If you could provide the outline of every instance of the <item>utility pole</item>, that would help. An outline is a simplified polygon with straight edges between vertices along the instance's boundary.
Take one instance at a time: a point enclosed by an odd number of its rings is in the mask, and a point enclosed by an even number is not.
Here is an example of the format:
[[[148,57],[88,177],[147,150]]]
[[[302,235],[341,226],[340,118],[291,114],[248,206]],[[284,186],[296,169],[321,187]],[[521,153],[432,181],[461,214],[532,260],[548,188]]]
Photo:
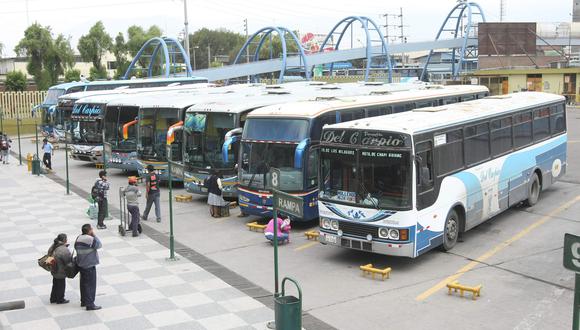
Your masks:
[[[244,20],[244,26],[246,41],[247,41],[249,37],[248,26],[248,21],[246,17]],[[249,63],[250,61],[250,56],[249,47],[250,46],[246,47],[246,63]],[[246,79],[247,79],[246,82],[249,83],[250,81],[250,76],[248,75]]]
[[[184,34],[185,34],[184,39],[184,46],[187,57],[186,59],[185,59],[188,64],[190,61],[190,55],[189,38],[188,25],[187,6],[187,0],[183,0],[184,6],[184,23],[185,27]]]
[[[400,12],[399,16],[400,20],[400,27],[399,25],[400,31],[400,40],[401,44],[406,43],[406,36],[404,35],[403,10],[401,6],[400,8]],[[403,53],[401,53],[401,61],[403,68],[404,66],[406,61],[405,60],[405,54]]]
[[[208,70],[211,66],[211,57],[210,46],[208,43],[207,48],[208,64]]]

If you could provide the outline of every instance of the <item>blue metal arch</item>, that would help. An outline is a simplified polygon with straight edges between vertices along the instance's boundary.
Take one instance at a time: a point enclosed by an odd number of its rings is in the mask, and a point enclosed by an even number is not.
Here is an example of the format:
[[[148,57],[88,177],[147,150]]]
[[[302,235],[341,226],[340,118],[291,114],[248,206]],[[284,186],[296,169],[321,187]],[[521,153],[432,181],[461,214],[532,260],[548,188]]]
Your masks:
[[[388,72],[388,82],[392,82],[392,65],[386,41],[378,25],[371,19],[365,16],[348,16],[337,23],[331,30],[321,45],[319,52],[323,52],[327,44],[340,26],[344,24],[344,26],[341,31],[338,39],[334,47],[334,50],[338,50],[340,44],[348,28],[352,26],[353,23],[357,22],[361,23],[365,33],[366,39],[366,53],[367,63],[365,73],[365,80],[368,80],[370,73],[372,58],[378,56],[386,56],[386,60]],[[373,55],[372,52],[372,45],[371,32],[369,31],[376,31],[381,42],[382,53]],[[334,63],[331,63],[330,68],[330,72],[332,73]],[[370,23],[371,29],[368,28]]]
[[[147,70],[148,77],[152,76],[153,65],[160,49],[162,49],[165,62],[165,72],[164,77],[168,78],[172,76],[171,70],[172,64],[176,64],[175,58],[175,54],[180,54],[185,62],[186,68],[186,75],[190,77],[193,76],[193,72],[188,55],[180,43],[176,39],[167,37],[155,37],[146,41],[133,59],[126,71],[122,79],[129,79],[131,73],[135,68],[136,64],[142,56],[148,56],[150,55],[145,55],[146,51],[150,45],[156,46],[150,56],[149,63]]]
[[[311,75],[304,50],[298,38],[294,32],[284,27],[280,27],[268,26],[270,27],[265,27],[257,31],[248,38],[236,56],[232,64],[233,65],[237,64],[242,55],[254,40],[260,38],[253,57],[253,61],[258,61],[260,51],[266,40],[266,38],[271,37],[272,33],[274,32],[279,35],[282,47],[282,63],[278,80],[278,83],[283,83],[284,76],[287,65],[287,49],[286,34],[290,35],[291,39],[298,47],[300,54],[300,56],[307,80],[310,80]],[[251,80],[255,82],[258,77],[252,75]]]
[[[455,39],[463,38],[462,46],[459,55],[459,60],[456,64],[457,48],[453,48],[452,53],[452,76],[455,80],[459,75],[464,63],[466,54],[468,47],[467,43],[473,28],[473,16],[479,16],[484,23],[486,20],[482,9],[477,3],[473,2],[461,1],[454,6],[445,19],[436,36],[435,41],[439,40],[443,32],[451,32],[454,36]],[[424,80],[433,54],[433,49],[431,49],[424,66],[421,76],[421,80]],[[467,22],[463,36],[459,36],[462,28],[461,24],[464,13],[467,11]],[[453,23],[455,19],[455,26],[451,29],[445,29],[449,22]]]

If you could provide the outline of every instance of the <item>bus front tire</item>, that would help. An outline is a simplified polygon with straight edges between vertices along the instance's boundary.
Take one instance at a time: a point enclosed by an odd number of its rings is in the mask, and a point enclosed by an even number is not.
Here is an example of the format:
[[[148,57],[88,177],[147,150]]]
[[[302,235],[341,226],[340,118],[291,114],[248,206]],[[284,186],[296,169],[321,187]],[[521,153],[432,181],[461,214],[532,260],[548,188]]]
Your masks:
[[[442,250],[447,251],[452,249],[457,243],[459,234],[460,222],[459,216],[456,210],[452,209],[449,213],[445,222]]]
[[[531,183],[529,187],[528,198],[524,201],[524,205],[528,207],[534,206],[537,202],[539,198],[541,187],[540,181],[537,173],[534,173]]]

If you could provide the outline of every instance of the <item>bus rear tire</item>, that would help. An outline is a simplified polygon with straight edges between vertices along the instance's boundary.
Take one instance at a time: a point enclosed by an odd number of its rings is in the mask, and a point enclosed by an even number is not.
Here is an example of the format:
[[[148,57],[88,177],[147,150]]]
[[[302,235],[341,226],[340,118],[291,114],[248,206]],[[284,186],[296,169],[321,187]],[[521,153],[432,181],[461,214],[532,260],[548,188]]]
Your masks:
[[[528,207],[534,206],[537,202],[539,199],[540,192],[541,190],[541,186],[539,178],[537,173],[534,173],[531,183],[529,187],[528,198],[524,201],[524,205]]]
[[[460,219],[458,214],[456,210],[452,209],[448,214],[445,222],[442,247],[443,251],[448,251],[452,249],[456,244],[458,240],[459,233],[460,227]]]

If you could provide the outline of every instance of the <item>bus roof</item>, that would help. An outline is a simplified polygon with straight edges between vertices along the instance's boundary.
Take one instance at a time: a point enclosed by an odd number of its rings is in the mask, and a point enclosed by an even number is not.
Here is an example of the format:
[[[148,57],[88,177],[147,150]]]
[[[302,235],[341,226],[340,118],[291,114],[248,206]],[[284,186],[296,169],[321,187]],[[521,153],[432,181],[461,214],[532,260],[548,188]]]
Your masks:
[[[462,85],[444,86],[421,85],[413,89],[402,90],[393,92],[386,90],[364,95],[342,97],[320,98],[314,100],[300,101],[274,105],[265,107],[252,111],[247,118],[256,117],[289,117],[312,118],[337,109],[371,106],[387,103],[397,103],[410,100],[418,100],[439,97],[451,96],[466,93],[484,93],[489,91],[485,86],[475,85]]]
[[[227,100],[213,100],[210,102],[201,102],[191,106],[187,111],[190,112],[222,112],[239,113],[275,104],[281,104],[287,102],[293,102],[315,98],[321,98],[326,99],[339,96],[346,96],[367,94],[376,92],[387,91],[393,92],[400,90],[407,90],[426,85],[423,84],[392,84],[370,83],[351,83],[329,84],[317,82],[293,82],[280,85],[271,85],[266,87],[261,93],[252,95],[241,95],[237,98],[230,98]]]
[[[266,85],[260,84],[241,84],[235,85],[218,87],[192,90],[194,89],[175,91],[164,93],[160,93],[143,95],[130,99],[126,100],[120,104],[109,104],[116,106],[130,105],[142,108],[165,108],[184,109],[198,102],[208,101],[213,98],[222,98],[239,93],[250,93],[261,90]]]
[[[166,92],[182,90],[188,90],[212,87],[216,85],[204,83],[199,84],[178,85],[174,86],[148,87],[144,88],[135,88],[131,89],[127,88],[123,88],[107,90],[89,91],[78,92],[69,94],[66,94],[59,97],[59,101],[66,100],[71,100],[76,101],[82,99],[83,103],[87,103],[86,98],[90,98],[103,96],[116,95],[133,95],[141,93],[160,92]]]
[[[167,82],[171,83],[172,82],[177,83],[183,81],[198,81],[207,82],[208,80],[207,78],[199,77],[175,77],[163,78],[160,77],[156,78],[140,78],[121,80],[98,80],[85,83],[87,86],[102,85],[116,85],[125,83],[130,84],[150,83],[161,82]]]
[[[419,108],[411,111],[384,116],[355,120],[348,122],[324,126],[329,129],[354,129],[377,130],[385,130],[410,134],[420,133],[425,131],[441,129],[448,126],[470,121],[492,117],[529,107],[552,103],[566,100],[563,96],[549,93],[535,92],[522,92],[507,95],[487,97],[477,100],[434,107]]]
[[[79,86],[83,86],[87,84],[86,82],[80,82],[75,81],[71,82],[68,82],[55,85],[49,87],[49,90],[53,90],[60,89],[66,90],[70,88]]]

